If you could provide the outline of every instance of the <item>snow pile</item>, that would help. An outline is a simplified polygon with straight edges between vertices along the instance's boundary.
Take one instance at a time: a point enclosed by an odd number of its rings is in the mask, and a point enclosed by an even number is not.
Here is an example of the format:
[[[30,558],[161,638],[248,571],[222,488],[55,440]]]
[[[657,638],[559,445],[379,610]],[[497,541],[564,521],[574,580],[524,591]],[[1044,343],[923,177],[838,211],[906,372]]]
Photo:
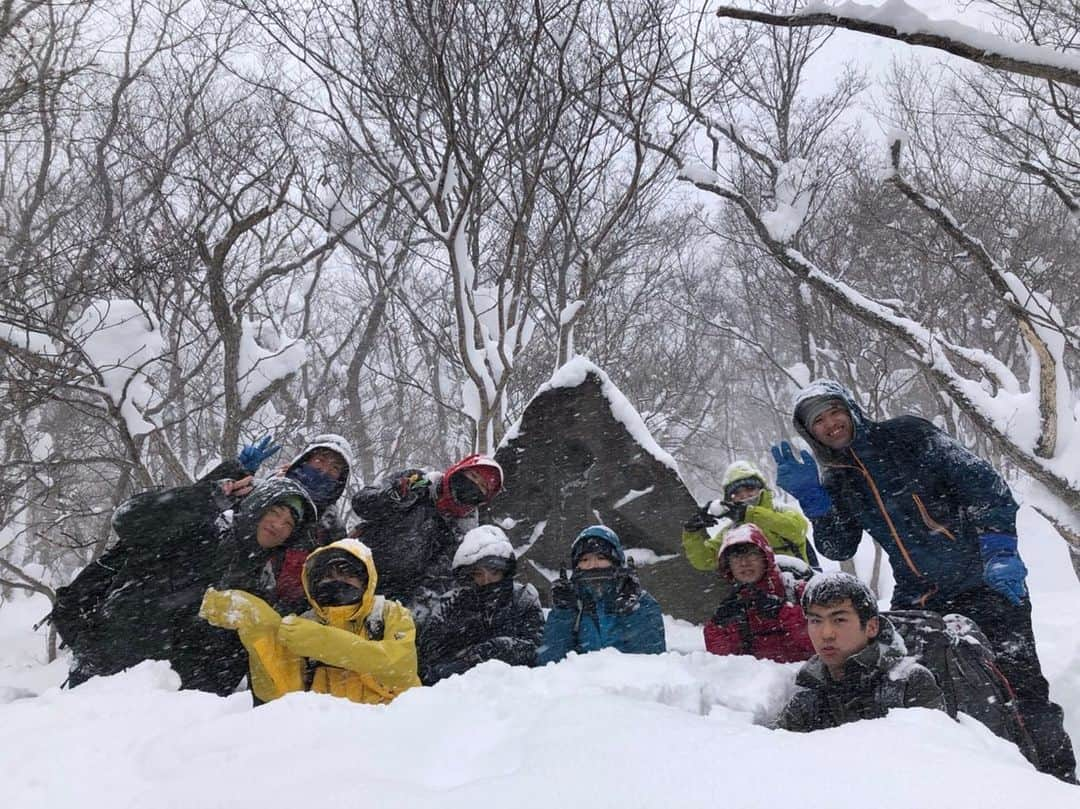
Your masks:
[[[307,362],[307,347],[304,340],[277,334],[265,322],[261,325],[245,318],[242,323],[242,331],[238,361],[238,371],[241,405],[245,407],[262,392],[277,381],[297,372]]]
[[[581,385],[590,373],[600,380],[602,394],[608,402],[613,416],[626,428],[637,444],[654,458],[678,473],[677,463],[671,455],[662,449],[653,437],[638,412],[605,372],[584,356],[576,356],[559,368],[552,377],[537,390],[532,399],[551,389],[565,387],[569,388]],[[507,445],[519,435],[521,424],[521,418],[509,428],[499,447]]]
[[[132,437],[155,431],[156,426],[142,415],[142,411],[157,398],[147,376],[165,350],[165,343],[156,320],[131,300],[123,299],[107,300],[92,300],[70,330],[72,338],[80,344],[84,355],[102,380],[102,391],[120,411]]]

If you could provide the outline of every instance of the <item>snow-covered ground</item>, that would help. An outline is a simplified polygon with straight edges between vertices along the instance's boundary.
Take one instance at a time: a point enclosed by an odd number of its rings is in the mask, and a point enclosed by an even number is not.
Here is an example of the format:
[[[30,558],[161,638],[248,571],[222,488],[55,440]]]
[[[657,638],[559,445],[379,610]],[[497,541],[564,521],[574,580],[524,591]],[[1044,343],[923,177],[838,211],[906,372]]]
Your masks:
[[[1080,790],[1034,772],[1015,750],[971,721],[955,723],[943,715],[916,709],[807,736],[771,731],[759,726],[786,701],[796,668],[744,658],[718,658],[701,651],[700,629],[681,622],[669,622],[669,643],[678,650],[656,658],[599,652],[533,671],[492,662],[432,688],[415,688],[387,707],[362,706],[324,696],[297,694],[254,710],[243,693],[227,698],[176,690],[177,680],[167,665],[151,661],[121,675],[92,681],[71,692],[56,688],[65,676],[63,661],[44,666],[44,637],[30,628],[46,609],[44,600],[20,598],[0,606],[0,792],[5,809],[167,809],[342,807],[576,807],[805,807],[907,809],[916,806],[1053,809],[1080,806]],[[1021,511],[1021,548],[1031,571],[1037,635],[1044,666],[1074,737],[1080,736],[1080,634],[1073,629],[1080,610],[1080,591],[1063,546],[1032,511]]]

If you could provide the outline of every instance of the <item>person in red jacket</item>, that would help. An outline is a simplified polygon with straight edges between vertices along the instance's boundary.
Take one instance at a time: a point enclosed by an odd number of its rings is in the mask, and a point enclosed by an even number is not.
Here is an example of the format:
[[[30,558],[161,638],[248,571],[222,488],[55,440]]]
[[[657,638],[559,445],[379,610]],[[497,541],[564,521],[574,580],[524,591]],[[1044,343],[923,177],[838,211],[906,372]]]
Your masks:
[[[800,604],[805,582],[795,580],[791,573],[780,570],[766,535],[754,524],[746,523],[728,531],[718,554],[718,572],[735,585],[732,594],[722,602],[711,620],[704,628],[706,650],[718,655],[745,654],[782,663],[806,661],[813,655],[814,650],[807,632],[806,619]]]

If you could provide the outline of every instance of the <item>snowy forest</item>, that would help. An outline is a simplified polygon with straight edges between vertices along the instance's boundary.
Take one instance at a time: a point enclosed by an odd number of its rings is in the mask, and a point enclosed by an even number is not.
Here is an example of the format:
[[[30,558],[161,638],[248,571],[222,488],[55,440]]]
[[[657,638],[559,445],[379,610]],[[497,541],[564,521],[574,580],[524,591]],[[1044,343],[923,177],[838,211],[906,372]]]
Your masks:
[[[872,417],[912,412],[929,418],[991,461],[1032,497],[1080,559],[1080,472],[1075,449],[1080,293],[1076,216],[1080,210],[1080,19],[1069,3],[991,0],[964,5],[973,29],[955,22],[875,63],[833,47],[838,31],[849,27],[902,41],[896,26],[859,17],[789,17],[800,4],[773,0],[730,8],[662,0],[535,0],[424,2],[109,0],[61,3],[13,0],[0,6],[0,273],[0,408],[0,587],[48,594],[106,546],[113,507],[140,489],[184,483],[262,434],[296,447],[314,432],[346,435],[357,451],[357,485],[407,465],[439,467],[469,451],[492,452],[538,386],[573,356],[586,355],[618,383],[699,499],[715,493],[719,472],[738,456],[767,466],[769,444],[791,434],[790,399],[796,387],[822,375],[850,385]],[[1011,59],[986,55],[997,42],[1014,43]],[[899,19],[919,12],[892,2]]]

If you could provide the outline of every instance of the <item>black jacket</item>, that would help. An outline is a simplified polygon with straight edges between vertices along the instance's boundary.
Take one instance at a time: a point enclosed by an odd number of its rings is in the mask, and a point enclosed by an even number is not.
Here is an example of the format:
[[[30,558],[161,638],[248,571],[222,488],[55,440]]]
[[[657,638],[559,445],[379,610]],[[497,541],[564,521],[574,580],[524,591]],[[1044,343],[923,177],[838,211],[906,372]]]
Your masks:
[[[806,732],[834,727],[853,721],[884,717],[890,709],[916,707],[945,710],[944,696],[932,673],[896,648],[887,644],[892,630],[883,630],[881,641],[874,642],[845,662],[843,679],[835,681],[817,655],[803,665],[796,678],[797,690],[776,721],[776,727],[797,732]]]
[[[438,602],[420,634],[418,649],[421,681],[427,686],[456,673],[461,673],[487,660],[497,659],[509,664],[531,666],[535,664],[537,650],[543,634],[544,619],[537,592],[534,587],[505,579],[500,582],[482,587],[466,586],[453,591]]]

